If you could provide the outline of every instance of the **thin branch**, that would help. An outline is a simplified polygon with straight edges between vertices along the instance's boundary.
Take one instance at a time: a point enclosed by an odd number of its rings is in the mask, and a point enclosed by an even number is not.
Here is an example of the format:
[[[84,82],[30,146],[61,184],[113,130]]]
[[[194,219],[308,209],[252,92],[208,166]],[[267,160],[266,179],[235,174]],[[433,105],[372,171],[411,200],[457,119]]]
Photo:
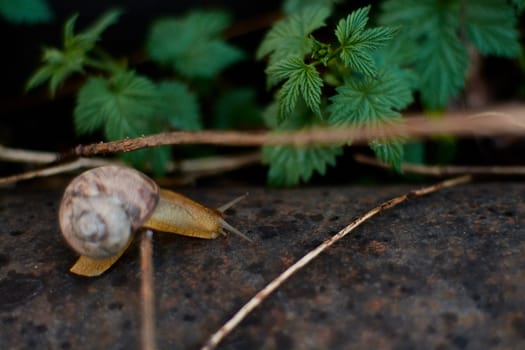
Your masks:
[[[356,219],[350,224],[333,236],[322,243],[288,268],[280,275],[261,290],[253,297],[230,319],[216,332],[213,334],[202,348],[202,350],[209,350],[213,349],[252,311],[258,306],[273,292],[294,274],[317,257],[320,254],[336,242],[344,237],[363,223],[377,214],[385,210],[393,207],[405,201],[410,198],[420,197],[440,190],[446,188],[470,182],[473,178],[470,176],[463,176],[444,181],[421,189],[412,191],[387,201],[374,208]]]
[[[141,289],[142,313],[141,332],[142,350],[156,350],[155,329],[155,306],[154,283],[154,275],[152,257],[152,238],[153,232],[150,230],[145,230],[142,239],[140,247],[141,253]]]
[[[260,162],[260,152],[256,152],[227,156],[218,156],[190,159],[185,159],[175,162],[170,162],[166,169],[171,172],[180,172],[181,176],[180,183],[186,183],[191,182],[198,178],[220,174],[229,171],[237,169]],[[15,183],[19,181],[40,177],[44,177],[74,171],[83,168],[88,168],[118,163],[118,160],[109,160],[98,158],[79,158],[72,162],[64,163],[5,177],[0,177],[0,185]],[[25,150],[16,149],[12,149],[0,146],[0,160],[16,162],[26,162],[43,163],[55,161],[58,157],[56,153]]]
[[[463,175],[467,174],[472,175],[499,175],[504,176],[525,175],[525,166],[440,166],[436,165],[432,166],[428,165],[416,164],[404,162],[401,167],[405,173],[419,174],[439,177]],[[360,154],[354,155],[354,160],[360,163],[386,169],[392,169],[392,166],[381,161],[376,158]]]
[[[31,179],[39,177],[45,177],[68,172],[87,167],[94,167],[115,163],[110,161],[99,159],[80,158],[72,162],[61,164],[56,165],[23,173],[13,175],[0,178],[0,185],[10,184],[15,183],[19,181]]]
[[[366,128],[352,127],[341,127],[313,128],[308,130],[271,132],[219,131],[210,130],[189,132],[185,131],[179,131],[157,134],[131,139],[85,145],[79,145],[63,157],[87,157],[104,154],[110,154],[130,151],[163,145],[202,144],[242,146],[279,145],[285,144],[298,145],[325,145],[346,143],[351,140],[353,144],[363,144],[375,139],[386,139],[394,137],[405,137],[426,138],[439,134],[450,134],[458,136],[470,136],[525,135],[525,105],[508,105],[499,107],[498,110],[466,115],[462,113],[451,113],[441,119],[433,119],[422,116],[405,118],[403,123]]]
[[[54,153],[41,151],[37,151],[18,149],[8,148],[4,146],[0,145],[0,160],[3,161],[15,162],[28,163],[41,164],[50,163],[55,161],[61,156],[57,153]]]

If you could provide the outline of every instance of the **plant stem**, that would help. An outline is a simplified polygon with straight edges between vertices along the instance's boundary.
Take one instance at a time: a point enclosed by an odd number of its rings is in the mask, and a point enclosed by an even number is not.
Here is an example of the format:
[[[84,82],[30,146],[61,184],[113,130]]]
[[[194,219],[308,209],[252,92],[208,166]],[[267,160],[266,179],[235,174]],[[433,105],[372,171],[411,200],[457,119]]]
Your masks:
[[[141,282],[141,295],[142,319],[141,330],[142,350],[156,350],[155,329],[155,305],[154,282],[154,274],[152,254],[152,238],[153,232],[150,230],[145,230],[141,242],[141,271],[142,275]]]
[[[224,131],[179,131],[157,134],[131,139],[85,145],[80,145],[62,156],[67,157],[85,157],[106,154],[111,154],[164,145],[193,144],[204,144],[238,146],[283,145],[307,146],[312,145],[330,145],[344,143],[351,141],[355,144],[364,144],[375,139],[386,139],[399,136],[403,137],[426,138],[436,135],[446,133],[458,136],[466,136],[525,135],[525,105],[520,105],[498,107],[500,110],[467,115],[463,113],[451,113],[446,117],[439,119],[432,119],[421,116],[405,118],[403,123],[392,125],[382,125],[367,128],[349,127],[320,127],[295,131],[266,132]]]

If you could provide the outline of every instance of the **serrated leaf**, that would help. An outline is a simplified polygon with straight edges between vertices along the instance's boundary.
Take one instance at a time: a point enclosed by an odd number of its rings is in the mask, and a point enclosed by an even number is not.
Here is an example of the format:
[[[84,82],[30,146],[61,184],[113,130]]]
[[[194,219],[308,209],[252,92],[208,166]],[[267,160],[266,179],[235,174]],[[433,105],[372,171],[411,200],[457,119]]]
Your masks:
[[[122,13],[122,11],[117,9],[112,9],[101,15],[97,20],[84,30],[76,34],[74,33],[74,29],[78,15],[73,15],[66,23],[64,27],[64,51],[68,53],[72,53],[78,50],[78,54],[84,54],[91,50],[100,39],[101,34],[110,26],[116,22]]]
[[[326,20],[330,14],[330,9],[325,6],[314,6],[306,7],[284,19],[277,22],[265,36],[256,53],[256,58],[261,59],[270,53],[270,65],[290,56],[303,56],[311,50],[311,40],[309,36],[313,31],[324,26]]]
[[[421,48],[418,61],[416,66],[416,70],[420,79],[420,89],[422,101],[427,108],[432,109],[438,109],[446,106],[450,98],[457,96],[464,85],[466,72],[468,64],[468,55],[465,47],[452,28],[442,28],[441,30],[437,30],[428,35],[428,42],[425,46]]]
[[[363,31],[368,21],[368,16],[370,9],[370,5],[365,7],[358,9],[349,14],[346,19],[341,19],[338,24],[336,30],[336,36],[341,44],[343,44],[352,37],[355,33],[359,33]]]
[[[48,81],[49,81],[49,89],[53,97],[57,89],[63,81],[67,79],[71,74],[83,72],[83,55],[77,52],[67,53],[54,48],[45,48],[42,59],[43,65],[31,76],[26,84],[26,90],[32,89]]]
[[[337,146],[336,147],[318,146],[303,147],[283,146],[265,146],[262,150],[263,163],[269,165],[268,182],[271,186],[280,187],[287,187],[296,185],[300,183],[309,181],[314,173],[325,174],[328,165],[335,166],[336,157],[342,153],[342,148]]]
[[[403,143],[395,141],[389,140],[381,140],[383,141],[374,140],[369,144],[371,148],[374,152],[377,158],[387,164],[391,165],[397,173],[402,173],[402,163],[404,156],[404,152]]]
[[[234,47],[222,40],[211,40],[206,43],[202,42],[194,45],[177,57],[177,60],[173,61],[173,68],[184,76],[193,77],[212,78],[219,72],[229,66],[241,60],[244,56],[241,50]]]
[[[517,57],[520,52],[520,47],[519,34],[516,27],[517,20],[511,5],[499,0],[477,0],[467,4],[465,8],[466,25],[469,40],[479,49],[482,54],[489,54],[510,57]]]
[[[159,101],[155,85],[151,81],[132,72],[115,75],[109,80],[98,77],[91,77],[80,90],[77,99],[77,103],[74,113],[75,126],[79,134],[89,133],[103,126],[106,137],[110,140],[114,140],[129,137],[136,137],[149,132],[149,125],[159,107]]]
[[[75,126],[79,134],[89,133],[102,128],[107,139],[114,140],[137,137],[147,134],[163,131],[168,123],[161,113],[163,106],[157,86],[147,78],[138,75],[133,72],[126,72],[117,74],[109,79],[97,77],[91,77],[81,89],[78,94],[76,107],[74,113]],[[141,150],[123,154],[122,157],[136,166],[142,167],[149,165],[156,174],[160,174],[165,170],[166,160],[169,156],[169,147],[158,147],[153,149]]]
[[[347,80],[344,84],[336,89],[337,94],[330,98],[332,104],[328,106],[329,115],[329,123],[333,125],[367,125],[372,126],[397,119],[399,115],[398,111],[405,107],[412,102],[412,97],[410,83],[406,78],[402,70],[391,67],[379,71],[376,77],[363,77],[361,80],[356,78]]]
[[[93,49],[103,30],[116,21],[120,14],[119,10],[111,10],[106,13],[87,30],[78,34],[74,34],[74,28],[77,17],[77,15],[72,16],[64,25],[64,47],[62,50],[55,48],[45,48],[43,54],[41,67],[31,76],[26,85],[27,90],[34,88],[49,80],[49,86],[51,94],[54,95],[60,84],[73,74],[83,72],[84,65],[89,51]]]
[[[159,95],[161,102],[160,112],[165,116],[172,126],[178,129],[185,130],[197,130],[202,129],[202,124],[200,118],[199,107],[197,97],[189,90],[187,86],[179,82],[173,81],[168,82],[163,82],[158,85]]]
[[[278,95],[280,115],[283,119],[292,113],[297,103],[299,96],[302,96],[303,100],[312,111],[318,115],[321,114],[320,108],[321,98],[321,89],[323,85],[323,81],[320,77],[319,73],[314,65],[304,63],[301,57],[292,56],[271,66],[267,70],[268,75],[272,81],[277,82],[287,79],[279,91]]]
[[[229,24],[229,17],[221,12],[207,12],[197,11],[184,17],[163,19],[155,22],[150,31],[147,42],[147,50],[153,60],[170,66],[176,71],[182,75],[189,77],[211,78],[221,70],[243,58],[243,53],[238,49],[224,41],[221,37],[222,32]]]
[[[364,29],[367,23],[370,6],[366,6],[353,12],[344,19],[340,20],[336,29],[335,33],[340,45],[340,57],[343,62],[353,70],[368,75],[373,75],[375,72],[375,65],[373,57],[373,51],[384,45],[393,38],[394,30],[386,27],[381,27],[369,29]]]
[[[213,127],[219,129],[232,129],[261,127],[262,122],[261,110],[256,100],[256,90],[249,88],[244,88],[240,89],[235,89],[227,91],[224,95],[220,96],[215,105],[214,114]]]
[[[516,17],[511,8],[506,2],[495,0],[486,0],[463,2],[458,0],[446,1],[388,0],[383,3],[380,24],[405,26],[404,36],[398,38],[401,47],[416,43],[419,47],[415,55],[416,69],[417,73],[420,78],[420,88],[422,96],[422,101],[426,108],[433,109],[442,108],[447,105],[450,98],[456,96],[464,85],[465,72],[468,62],[468,56],[464,43],[460,40],[459,33],[466,31],[468,39],[484,54],[494,54],[506,56],[517,56],[519,48],[519,43],[515,26]]]
[[[337,94],[331,98],[331,104],[328,108],[330,113],[329,123],[335,125],[376,126],[386,123],[397,123],[401,120],[398,111],[407,106],[412,100],[410,81],[406,79],[404,71],[390,66],[378,72],[377,77],[367,77],[350,79],[343,85],[336,89]],[[403,149],[401,141],[390,140],[373,140],[369,145],[380,159],[392,165],[399,171],[403,156]]]
[[[53,17],[53,13],[45,0],[0,0],[0,14],[7,20],[13,23],[25,23],[32,24],[43,23],[51,21]]]

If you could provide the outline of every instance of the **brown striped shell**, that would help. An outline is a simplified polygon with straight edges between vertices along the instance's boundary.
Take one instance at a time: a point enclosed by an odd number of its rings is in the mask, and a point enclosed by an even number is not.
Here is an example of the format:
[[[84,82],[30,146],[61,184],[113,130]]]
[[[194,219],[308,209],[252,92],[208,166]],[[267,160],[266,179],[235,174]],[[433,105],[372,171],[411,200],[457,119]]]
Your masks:
[[[73,179],[66,189],[63,196],[59,211],[59,220],[62,233],[69,245],[76,251],[81,254],[95,259],[111,257],[125,248],[132,235],[148,218],[156,207],[159,196],[159,188],[152,180],[141,173],[129,167],[111,165],[92,169],[85,172]]]

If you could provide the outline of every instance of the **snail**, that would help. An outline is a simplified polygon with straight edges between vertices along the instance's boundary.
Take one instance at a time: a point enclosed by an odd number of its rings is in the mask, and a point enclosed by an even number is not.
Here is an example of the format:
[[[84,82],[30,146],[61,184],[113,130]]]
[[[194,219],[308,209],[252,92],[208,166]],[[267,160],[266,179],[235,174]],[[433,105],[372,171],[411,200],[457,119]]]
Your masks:
[[[160,188],[154,181],[142,173],[132,168],[115,165],[109,165],[88,170],[72,180],[65,190],[59,209],[59,220],[61,231],[66,241],[80,256],[76,263],[69,269],[73,273],[84,276],[98,276],[111,267],[119,258],[130,244],[135,231],[142,227],[154,230],[207,239],[213,239],[228,231],[250,240],[223,219],[223,212],[245,196],[239,197],[216,209],[210,209],[180,194]]]

